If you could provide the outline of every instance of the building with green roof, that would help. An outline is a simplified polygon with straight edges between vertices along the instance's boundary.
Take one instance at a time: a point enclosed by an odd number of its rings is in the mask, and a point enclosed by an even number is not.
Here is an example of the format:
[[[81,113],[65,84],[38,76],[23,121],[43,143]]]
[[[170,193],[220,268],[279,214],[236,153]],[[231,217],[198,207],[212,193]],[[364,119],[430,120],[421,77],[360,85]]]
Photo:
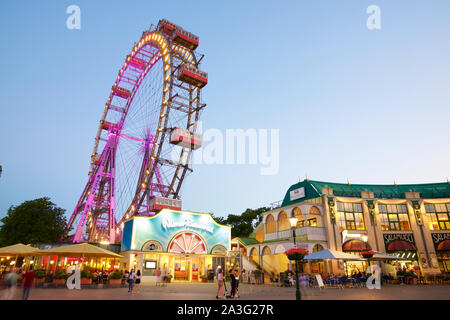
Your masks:
[[[397,268],[417,269],[423,276],[431,276],[436,274],[450,272],[450,183],[402,184],[382,185],[339,183],[305,179],[289,187],[280,205],[263,214],[263,220],[254,231],[252,243],[248,240],[246,245],[249,258],[263,267],[266,273],[275,273],[293,268],[283,253],[293,247],[293,234],[289,219],[297,217],[296,234],[297,247],[307,248],[310,252],[326,249],[342,251],[360,256],[362,251],[370,250],[380,253],[387,253],[398,257],[398,261],[384,262],[380,263],[385,273],[395,274]],[[349,273],[359,270],[364,271],[367,266],[367,261],[355,261],[345,263],[336,261],[314,262],[303,265],[303,271],[314,273],[320,272]]]

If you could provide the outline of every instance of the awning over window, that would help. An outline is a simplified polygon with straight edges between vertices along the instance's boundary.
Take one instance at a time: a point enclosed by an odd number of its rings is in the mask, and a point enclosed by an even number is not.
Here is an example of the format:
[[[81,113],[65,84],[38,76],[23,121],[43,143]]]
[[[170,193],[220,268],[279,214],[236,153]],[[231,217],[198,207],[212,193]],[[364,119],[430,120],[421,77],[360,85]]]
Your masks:
[[[345,242],[342,247],[344,252],[347,251],[360,251],[371,250],[371,247],[365,242],[361,240],[356,239],[352,239]]]
[[[417,250],[415,246],[411,243],[406,241],[401,240],[397,240],[392,242],[386,247],[387,251],[415,251]]]
[[[450,251],[450,240],[445,240],[440,243],[439,244],[437,248],[438,251]]]

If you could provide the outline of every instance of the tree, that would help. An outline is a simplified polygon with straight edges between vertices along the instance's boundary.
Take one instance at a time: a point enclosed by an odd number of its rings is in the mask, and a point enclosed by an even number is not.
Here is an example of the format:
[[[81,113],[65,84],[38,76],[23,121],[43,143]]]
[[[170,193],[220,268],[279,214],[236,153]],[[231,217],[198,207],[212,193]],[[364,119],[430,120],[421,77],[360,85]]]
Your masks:
[[[209,213],[211,216],[215,221],[216,222],[219,224],[226,225],[227,223],[227,222],[226,218],[222,217],[218,217],[214,216],[214,214],[213,213]]]
[[[262,214],[270,210],[271,209],[266,207],[262,207],[257,209],[248,209],[240,215],[229,214],[226,220],[226,224],[232,227],[231,232],[233,237],[248,237],[252,233],[254,228],[262,221]]]
[[[5,246],[20,243],[29,244],[57,242],[62,235],[67,222],[64,216],[65,210],[56,206],[48,197],[41,198],[24,202],[18,206],[12,206],[9,208],[6,216],[0,220],[3,224],[0,228],[0,245]]]

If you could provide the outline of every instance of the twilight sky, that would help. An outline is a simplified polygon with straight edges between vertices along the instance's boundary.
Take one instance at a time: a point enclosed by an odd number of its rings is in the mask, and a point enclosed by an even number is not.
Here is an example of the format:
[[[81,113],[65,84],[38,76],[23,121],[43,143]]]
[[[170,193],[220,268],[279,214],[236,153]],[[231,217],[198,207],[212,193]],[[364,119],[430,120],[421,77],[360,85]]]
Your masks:
[[[0,163],[4,168],[0,180],[0,217],[4,216],[9,206],[47,195],[70,215],[85,185],[95,136],[107,97],[125,57],[146,28],[164,17],[200,36],[199,51],[205,54],[201,69],[209,73],[209,83],[202,92],[207,107],[202,115],[203,130],[214,128],[224,133],[226,129],[279,129],[279,172],[274,175],[260,175],[260,165],[194,165],[194,172],[184,182],[182,191],[183,209],[214,213],[221,216],[263,206],[283,198],[288,187],[306,176],[315,180],[377,184],[444,182],[450,175],[450,61],[450,1],[375,0],[263,1],[134,1],[24,1],[18,0],[4,3],[0,12],[1,63]],[[66,8],[73,3],[81,8],[81,30],[66,29]],[[381,30],[369,30],[366,26],[368,5],[378,5],[381,10]]]

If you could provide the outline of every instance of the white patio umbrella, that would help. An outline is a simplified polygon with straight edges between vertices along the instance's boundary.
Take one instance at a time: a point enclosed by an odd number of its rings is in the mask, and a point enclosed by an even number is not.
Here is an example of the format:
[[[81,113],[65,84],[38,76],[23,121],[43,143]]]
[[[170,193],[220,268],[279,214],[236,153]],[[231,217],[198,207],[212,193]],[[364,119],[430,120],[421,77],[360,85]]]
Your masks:
[[[372,260],[384,261],[389,260],[400,260],[400,258],[398,256],[391,254],[376,252],[371,259]]]
[[[322,260],[326,259],[343,260],[361,261],[366,260],[358,256],[353,254],[349,254],[344,252],[327,249],[321,251],[315,252],[308,255],[303,259],[308,260]]]

